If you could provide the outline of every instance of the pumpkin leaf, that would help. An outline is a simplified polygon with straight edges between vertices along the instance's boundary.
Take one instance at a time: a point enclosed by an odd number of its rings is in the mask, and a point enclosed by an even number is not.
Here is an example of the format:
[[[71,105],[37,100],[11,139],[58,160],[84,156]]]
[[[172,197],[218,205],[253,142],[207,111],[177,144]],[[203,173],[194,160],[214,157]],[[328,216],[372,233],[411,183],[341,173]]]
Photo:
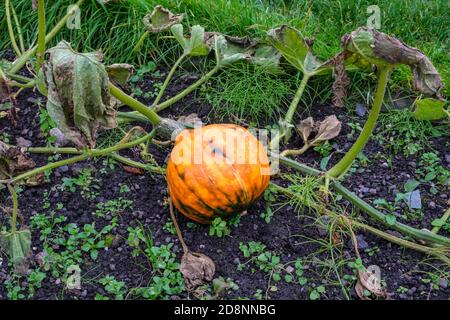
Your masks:
[[[445,101],[438,100],[433,98],[426,98],[424,99],[417,100],[415,104],[414,117],[419,120],[438,120],[444,118],[448,116],[444,108],[445,104]]]
[[[334,114],[327,117],[322,121],[315,124],[315,128],[316,134],[314,140],[310,143],[313,147],[324,142],[332,139],[339,135],[341,128],[341,123]]]
[[[28,260],[31,250],[31,232],[27,228],[22,230],[16,231],[8,233],[9,232],[0,232],[0,247],[9,255],[9,259],[12,263],[14,267],[14,271],[19,274],[26,274],[28,270]]]
[[[185,280],[186,287],[189,292],[200,286],[208,282],[212,281],[215,271],[215,265],[211,258],[203,254],[189,251],[187,251],[182,257],[180,267],[180,272],[182,273]]]
[[[309,139],[310,134],[313,132],[314,128],[314,121],[312,117],[308,117],[300,122],[296,127],[296,129],[299,134],[302,138],[305,144],[306,143],[307,143]]]
[[[176,39],[184,49],[184,54],[191,56],[203,56],[209,54],[209,47],[205,41],[205,32],[203,27],[196,25],[191,28],[191,34],[190,38],[184,38],[183,26],[180,24],[176,24],[171,27],[172,33]]]
[[[282,26],[269,30],[268,37],[270,42],[283,56],[291,65],[305,74],[310,75],[331,72],[332,69],[328,63],[324,63],[314,56],[311,46],[311,42],[303,37],[300,31],[287,25],[282,25]]]
[[[158,4],[151,13],[147,15],[143,18],[143,22],[145,29],[152,33],[157,33],[169,30],[172,26],[181,22],[183,18],[183,14],[174,14],[170,11]]]
[[[47,51],[48,58],[45,63],[44,68],[45,81],[48,91],[47,112],[68,140],[75,144],[76,148],[82,148],[88,145],[95,148],[95,140],[96,132],[101,129],[108,129],[116,127],[115,112],[108,87],[109,80],[108,75],[104,67],[100,62],[101,58],[99,52],[83,53],[76,53],[67,42],[63,41]]]
[[[125,87],[130,78],[134,73],[135,71],[134,66],[133,66],[129,64],[121,63],[119,64],[113,64],[111,65],[106,67],[105,69],[108,74],[109,78],[115,82]]]
[[[409,46],[395,38],[371,28],[365,27],[361,27],[348,34],[344,35],[341,42],[343,49],[356,60],[361,59],[382,68],[402,64],[408,65],[412,71],[414,79],[413,84],[413,88],[421,93],[441,99],[440,91],[443,87],[443,83],[439,74],[428,57],[416,48]]]

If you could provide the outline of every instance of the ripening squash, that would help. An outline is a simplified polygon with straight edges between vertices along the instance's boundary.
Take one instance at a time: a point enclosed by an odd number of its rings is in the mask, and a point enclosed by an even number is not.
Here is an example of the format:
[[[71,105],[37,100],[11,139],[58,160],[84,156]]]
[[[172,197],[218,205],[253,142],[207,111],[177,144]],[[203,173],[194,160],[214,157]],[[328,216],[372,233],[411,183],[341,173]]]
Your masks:
[[[269,161],[265,150],[261,143],[245,128],[231,124],[214,124],[190,130],[184,130],[177,137],[168,164],[166,173],[170,196],[177,209],[183,214],[189,218],[200,223],[211,223],[216,217],[227,218],[234,214],[243,212],[257,199],[261,196],[269,184],[270,176]]]

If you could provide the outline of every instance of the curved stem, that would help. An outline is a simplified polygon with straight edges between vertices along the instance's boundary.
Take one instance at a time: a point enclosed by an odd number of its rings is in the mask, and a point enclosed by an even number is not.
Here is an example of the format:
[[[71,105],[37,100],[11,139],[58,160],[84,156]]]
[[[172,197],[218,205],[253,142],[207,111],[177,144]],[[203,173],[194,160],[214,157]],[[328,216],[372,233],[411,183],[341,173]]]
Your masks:
[[[190,251],[183,238],[182,233],[180,229],[174,213],[173,204],[172,200],[173,199],[169,198],[169,208],[170,214],[172,219],[177,233],[178,239],[179,239],[183,249],[184,254],[188,253]]]
[[[450,247],[450,239],[446,237],[434,234],[429,231],[423,230],[419,230],[396,221],[395,225],[389,225],[386,220],[386,216],[382,213],[360,198],[355,194],[340,184],[339,182],[332,180],[331,182],[337,192],[357,207],[364,211],[372,218],[387,226],[388,227],[403,233],[408,236],[425,241],[439,244]],[[325,176],[325,173],[319,170],[310,167],[288,158],[281,157],[272,153],[271,157],[278,157],[279,162],[294,169],[309,175],[318,176]]]
[[[67,21],[79,8],[85,0],[79,0],[55,26],[45,37],[45,44],[52,40],[61,29],[65,26]],[[13,74],[18,72],[26,63],[37,51],[37,46],[34,46],[18,58],[13,64],[12,68],[7,72]]]
[[[11,195],[13,203],[13,211],[11,217],[10,223],[11,233],[15,233],[16,231],[16,226],[18,211],[18,200],[17,193],[14,186],[9,184],[8,185],[8,189]]]
[[[444,214],[440,219],[441,220],[442,220],[445,224],[448,219],[449,219],[450,215],[450,208],[448,208]],[[431,231],[432,233],[437,234],[439,231],[441,227],[442,226],[438,226],[434,227]]]
[[[6,17],[8,33],[11,41],[11,44],[18,57],[21,56],[22,53],[18,46],[15,38],[14,33],[11,17],[10,2],[10,0],[5,0],[5,5]]]
[[[156,113],[156,112],[149,108],[145,105],[137,100],[128,95],[121,90],[110,82],[109,85],[110,93],[122,102],[138,112],[146,116],[151,123],[156,126],[161,123],[161,119]]]
[[[37,55],[37,60],[36,73],[38,72],[41,66],[44,62],[45,40],[46,27],[45,24],[45,4],[44,0],[38,0],[38,34]]]
[[[161,111],[165,109],[183,98],[195,90],[201,85],[207,81],[210,77],[220,70],[220,66],[217,66],[213,68],[213,69],[203,76],[193,84],[182,91],[175,96],[165,101],[158,105],[155,105],[154,110],[157,112]]]
[[[146,30],[142,35],[138,41],[133,49],[133,52],[136,53],[138,52],[144,41],[148,36],[149,35],[149,31]]]
[[[311,146],[310,144],[306,143],[305,143],[301,149],[287,149],[280,153],[280,157],[281,156],[285,157],[295,155],[300,155],[307,151]]]
[[[186,56],[185,54],[182,54],[177,60],[171,69],[164,82],[161,88],[160,89],[159,93],[155,100],[152,104],[152,107],[158,104],[162,97],[168,85],[176,70],[180,64]]]
[[[122,149],[130,148],[134,146],[144,142],[154,137],[155,133],[155,129],[152,132],[142,137],[127,143],[120,143],[108,148],[102,149],[85,149],[82,154],[74,157],[47,164],[47,165],[40,167],[34,169],[19,175],[8,180],[0,180],[0,183],[15,183],[21,180],[26,179],[40,173],[42,173],[48,170],[54,169],[64,165],[68,165],[94,157],[104,156]],[[52,148],[29,148],[28,151],[31,152],[36,152],[52,151]],[[60,153],[60,148],[53,148],[53,151]],[[73,148],[64,148],[67,154],[69,150],[73,150]]]
[[[369,139],[375,127],[381,109],[386,87],[391,69],[390,67],[385,67],[380,70],[378,77],[377,87],[373,104],[367,120],[359,136],[353,145],[340,161],[331,168],[327,173],[330,176],[334,178],[340,178],[346,172],[360,152],[362,151]]]

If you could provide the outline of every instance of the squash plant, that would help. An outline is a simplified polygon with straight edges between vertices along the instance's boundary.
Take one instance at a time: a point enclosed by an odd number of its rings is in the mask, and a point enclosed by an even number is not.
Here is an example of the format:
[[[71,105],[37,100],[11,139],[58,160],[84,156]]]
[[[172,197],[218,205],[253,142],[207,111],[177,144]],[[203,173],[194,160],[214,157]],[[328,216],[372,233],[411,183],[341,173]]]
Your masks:
[[[375,125],[381,106],[390,71],[399,63],[410,65],[415,76],[414,87],[425,94],[439,98],[439,91],[442,85],[439,75],[427,57],[415,48],[408,47],[396,39],[371,29],[361,28],[343,38],[343,52],[324,64],[312,55],[310,46],[294,28],[283,26],[270,32],[268,44],[250,39],[233,37],[214,32],[205,32],[201,26],[193,26],[190,38],[185,38],[179,17],[173,21],[167,11],[161,16],[150,18],[152,25],[168,19],[172,33],[183,49],[183,53],[169,73],[155,103],[150,108],[122,91],[117,83],[123,82],[130,70],[127,66],[104,67],[98,52],[90,53],[77,53],[65,41],[44,52],[45,47],[71,15],[66,15],[49,33],[45,34],[44,0],[39,0],[38,6],[39,28],[38,45],[25,52],[6,70],[1,72],[1,90],[15,86],[21,88],[36,86],[48,97],[47,109],[60,130],[77,148],[29,147],[25,151],[32,153],[66,153],[75,156],[33,169],[34,163],[15,172],[8,169],[17,168],[26,157],[22,150],[7,145],[2,148],[7,151],[0,154],[1,168],[0,185],[8,186],[13,202],[13,211],[9,233],[1,234],[2,244],[14,261],[23,262],[29,251],[29,231],[17,230],[16,222],[18,201],[14,186],[20,183],[40,183],[38,177],[48,170],[96,157],[110,155],[125,164],[158,173],[164,173],[164,169],[131,160],[119,155],[118,151],[145,143],[151,143],[156,134],[177,141],[167,169],[168,184],[175,206],[184,214],[200,222],[209,222],[218,214],[223,216],[244,209],[264,192],[269,183],[269,177],[261,173],[269,166],[265,151],[254,166],[235,166],[233,162],[236,152],[226,154],[209,140],[199,140],[209,149],[205,162],[197,165],[186,165],[183,161],[175,163],[177,148],[189,141],[194,133],[212,130],[223,132],[230,130],[250,138],[252,146],[237,146],[232,150],[257,155],[261,150],[259,142],[242,127],[215,124],[188,131],[182,130],[194,127],[193,123],[160,117],[157,112],[170,106],[195,90],[223,67],[240,60],[256,64],[278,68],[281,55],[305,75],[282,124],[284,130],[271,142],[276,143],[283,137],[289,137],[290,123],[298,103],[310,77],[335,71],[336,79],[335,87],[338,98],[342,98],[342,89],[347,81],[344,70],[360,65],[374,64],[378,69],[378,84],[373,106],[361,135],[342,160],[326,173],[271,152],[271,156],[292,169],[327,180],[336,191],[375,220],[414,239],[425,241],[424,245],[398,238],[372,227],[347,218],[341,223],[366,230],[397,244],[432,255],[450,265],[449,255],[450,239],[428,231],[416,229],[400,223],[388,224],[384,215],[337,182],[367,142]],[[211,51],[215,59],[215,66],[192,85],[167,100],[160,102],[164,91],[176,69],[186,56],[207,56]],[[152,123],[153,130],[136,138],[136,132],[143,132],[142,128],[132,128],[117,145],[103,149],[95,149],[95,132],[115,126],[117,118]],[[187,283],[198,285],[193,279],[211,279],[214,268],[208,257],[192,253],[183,245],[185,256],[183,268]],[[197,200],[189,202],[188,192],[178,192],[184,188],[193,194],[190,178],[210,170],[221,173],[212,182],[205,179],[198,181]],[[39,59],[36,68],[40,70],[37,79],[27,79],[16,74],[35,53]],[[115,99],[132,108],[135,112],[116,112]],[[225,181],[234,186],[231,193],[223,194],[224,199],[217,198]],[[232,160],[219,167],[216,161],[217,157]],[[334,121],[328,134],[334,134],[338,126]],[[310,134],[305,134],[305,141],[314,146],[315,140],[308,140]],[[336,216],[325,207],[321,212],[326,215]],[[247,182],[245,176],[250,173],[254,177]],[[272,185],[288,194],[282,186]],[[209,268],[205,274],[204,266]]]

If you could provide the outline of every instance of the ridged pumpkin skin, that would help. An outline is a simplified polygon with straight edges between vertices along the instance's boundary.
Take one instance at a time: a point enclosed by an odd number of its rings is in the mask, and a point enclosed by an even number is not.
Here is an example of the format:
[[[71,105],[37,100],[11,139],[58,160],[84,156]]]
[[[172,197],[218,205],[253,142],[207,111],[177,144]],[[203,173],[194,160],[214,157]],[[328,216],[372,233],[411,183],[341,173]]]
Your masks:
[[[245,128],[231,124],[214,124],[190,130],[184,130],[177,137],[168,164],[166,173],[170,196],[177,209],[188,218],[200,223],[211,223],[216,217],[227,218],[237,213],[241,213],[263,194],[269,183],[270,177],[269,161],[265,150],[261,143]]]

